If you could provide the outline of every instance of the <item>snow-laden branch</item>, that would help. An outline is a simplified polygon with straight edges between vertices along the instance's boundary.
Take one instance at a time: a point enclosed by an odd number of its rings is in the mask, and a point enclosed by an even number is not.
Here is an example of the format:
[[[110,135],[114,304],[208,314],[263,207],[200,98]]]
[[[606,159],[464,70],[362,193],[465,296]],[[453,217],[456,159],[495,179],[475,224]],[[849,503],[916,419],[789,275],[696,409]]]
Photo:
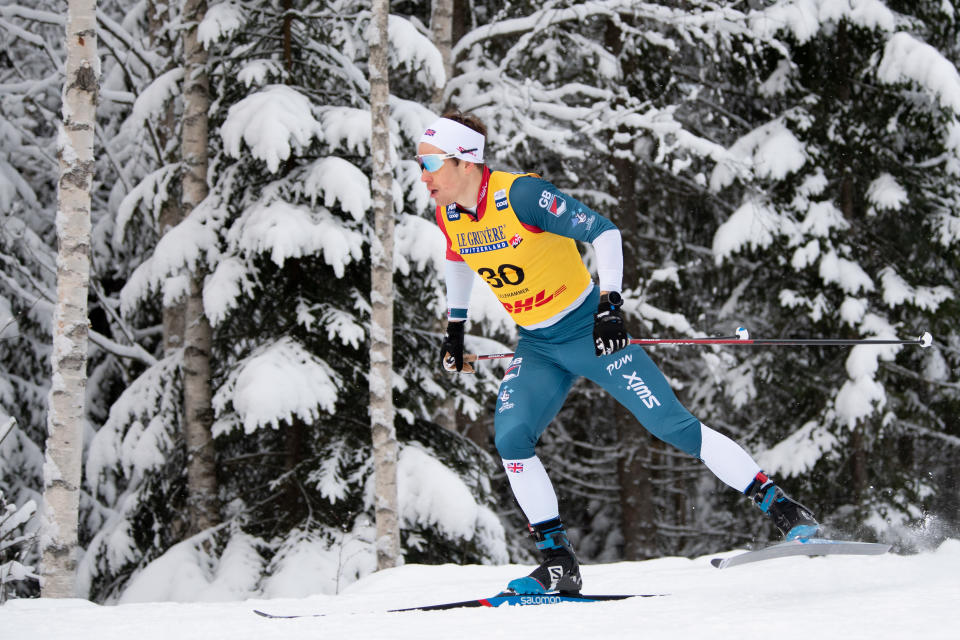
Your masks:
[[[105,351],[118,357],[140,361],[148,365],[152,365],[156,363],[156,358],[138,344],[129,345],[124,345],[91,329],[89,332],[89,340]]]
[[[16,37],[42,49],[50,57],[55,69],[64,69],[64,64],[47,42],[42,37],[27,30],[7,20],[8,17],[25,19],[29,21],[35,21],[63,27],[65,23],[65,19],[49,12],[37,11],[15,5],[6,7],[0,7],[0,27]]]
[[[594,15],[611,15],[616,12],[629,8],[633,3],[628,0],[601,0],[563,9],[548,8],[523,17],[494,22],[478,28],[468,33],[455,44],[452,50],[454,60],[471,47],[486,40],[523,33],[535,30],[541,30],[553,25],[570,21],[582,21]]]
[[[892,84],[912,81],[938,100],[941,107],[960,114],[960,74],[954,64],[933,47],[916,39],[908,33],[895,33],[886,44],[883,56],[877,70],[877,75],[881,81]]]
[[[20,5],[9,5],[7,6],[0,6],[0,16],[5,17],[14,17],[33,22],[48,24],[62,28],[65,26],[66,17],[52,12],[28,8]]]
[[[143,49],[129,33],[119,24],[114,21],[103,10],[97,10],[97,17],[98,25],[102,30],[104,35],[108,34],[116,39],[126,47],[145,67],[149,71],[151,78],[156,78],[158,69],[162,69],[166,63],[163,58],[150,51]],[[118,61],[123,62],[121,58],[117,57]]]
[[[610,16],[621,14],[671,25],[683,31],[709,26],[714,30],[720,22],[726,23],[725,32],[749,34],[744,14],[738,10],[710,4],[706,10],[692,13],[689,9],[674,8],[650,3],[638,3],[634,0],[598,0],[560,9],[550,7],[527,16],[490,23],[468,33],[453,46],[452,54],[455,59],[473,46],[487,40],[535,31],[542,31],[554,25],[572,21],[581,22],[595,16]]]

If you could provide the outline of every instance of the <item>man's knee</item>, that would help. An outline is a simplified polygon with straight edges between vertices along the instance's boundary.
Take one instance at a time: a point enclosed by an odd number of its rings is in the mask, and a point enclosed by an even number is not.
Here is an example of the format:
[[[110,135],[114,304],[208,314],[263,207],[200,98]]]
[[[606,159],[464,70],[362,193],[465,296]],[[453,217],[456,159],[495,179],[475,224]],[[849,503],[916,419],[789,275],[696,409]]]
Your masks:
[[[495,446],[501,458],[509,460],[526,459],[534,456],[536,440],[530,437],[530,431],[521,424],[510,424],[506,425],[496,424],[495,429]]]
[[[651,429],[652,433],[658,438],[676,447],[694,457],[699,457],[702,443],[702,433],[700,421],[692,416],[688,418],[668,425],[662,425],[656,429]]]

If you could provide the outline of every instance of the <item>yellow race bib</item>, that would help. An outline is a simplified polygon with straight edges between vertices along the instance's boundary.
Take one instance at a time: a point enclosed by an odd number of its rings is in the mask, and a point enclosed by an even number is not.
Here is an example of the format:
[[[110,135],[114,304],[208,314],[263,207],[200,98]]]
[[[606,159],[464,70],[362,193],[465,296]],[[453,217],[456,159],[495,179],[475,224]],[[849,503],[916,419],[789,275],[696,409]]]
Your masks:
[[[503,172],[492,172],[478,205],[478,220],[453,205],[437,213],[442,216],[451,251],[457,254],[482,277],[515,321],[522,326],[534,325],[549,319],[572,304],[590,284],[591,279],[573,239],[540,230],[520,222],[509,200],[510,185],[522,175]],[[553,194],[544,191],[543,198],[553,198]],[[557,204],[546,203],[546,209]]]

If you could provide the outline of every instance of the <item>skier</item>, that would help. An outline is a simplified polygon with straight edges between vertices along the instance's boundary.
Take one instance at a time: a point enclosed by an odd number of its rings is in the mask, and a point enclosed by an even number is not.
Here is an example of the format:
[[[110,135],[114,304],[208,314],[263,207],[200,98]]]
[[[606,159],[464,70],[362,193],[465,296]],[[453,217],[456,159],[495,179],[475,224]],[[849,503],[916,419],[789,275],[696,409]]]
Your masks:
[[[663,374],[639,345],[630,345],[621,312],[622,250],[620,231],[607,219],[536,175],[492,171],[483,163],[486,127],[473,115],[449,112],[426,128],[417,147],[422,180],[436,204],[436,221],[446,238],[446,286],[448,321],[440,356],[442,366],[449,371],[463,371],[464,332],[474,271],[484,279],[519,326],[519,344],[499,387],[495,418],[495,444],[516,497],[544,561],[530,575],[510,581],[508,589],[520,594],[581,591],[582,582],[579,563],[561,521],[556,494],[534,446],[559,409],[577,376],[585,376],[613,395],[651,434],[702,460],[720,480],[752,499],[788,540],[815,535],[819,525],[809,510],[790,498],[764,474],[752,457],[732,440],[700,422],[677,399]],[[592,243],[596,253],[598,286],[593,281],[578,252],[576,241]]]

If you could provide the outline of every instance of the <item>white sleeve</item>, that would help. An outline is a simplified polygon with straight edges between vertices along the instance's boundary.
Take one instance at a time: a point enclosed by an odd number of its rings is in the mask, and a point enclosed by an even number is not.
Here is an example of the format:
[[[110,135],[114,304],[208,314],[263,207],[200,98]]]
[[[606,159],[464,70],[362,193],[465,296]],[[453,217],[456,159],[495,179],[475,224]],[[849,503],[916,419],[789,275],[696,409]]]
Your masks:
[[[600,291],[613,291],[620,292],[622,288],[623,268],[623,260],[621,235],[618,229],[610,229],[597,236],[591,243],[595,250],[597,261],[597,268]]]
[[[450,319],[461,319],[465,319],[475,278],[473,270],[463,261],[446,260],[446,267],[445,271],[447,306]],[[463,311],[462,318],[457,317],[449,312],[454,309]]]

